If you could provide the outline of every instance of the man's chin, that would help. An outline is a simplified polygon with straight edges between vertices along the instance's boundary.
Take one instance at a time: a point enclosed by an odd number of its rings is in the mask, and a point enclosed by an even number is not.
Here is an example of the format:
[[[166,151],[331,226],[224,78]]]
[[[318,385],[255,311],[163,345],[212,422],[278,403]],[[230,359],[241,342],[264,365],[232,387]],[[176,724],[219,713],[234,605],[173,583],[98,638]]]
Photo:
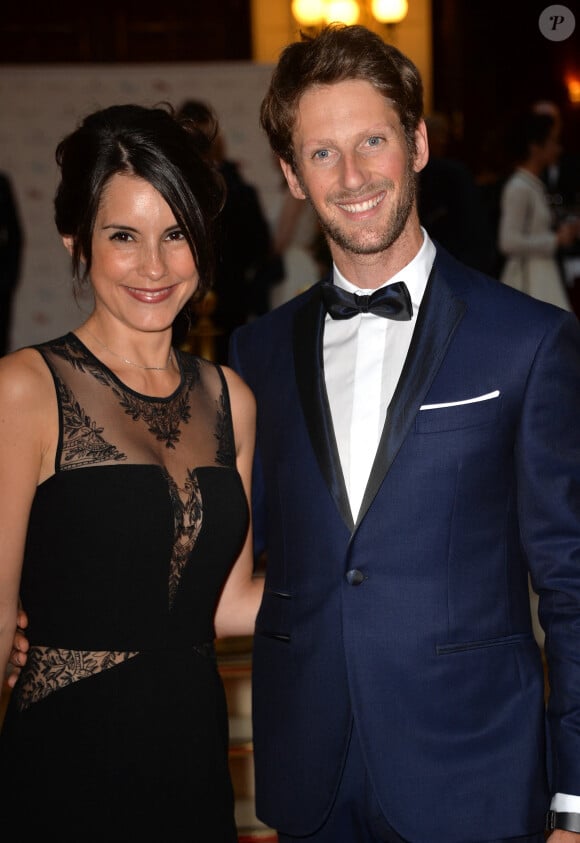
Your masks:
[[[339,233],[335,233],[327,232],[327,235],[338,248],[345,252],[355,255],[370,255],[379,254],[391,246],[396,238],[389,237],[385,237],[383,233],[374,237],[370,237],[367,231],[364,236],[358,237],[347,237]]]

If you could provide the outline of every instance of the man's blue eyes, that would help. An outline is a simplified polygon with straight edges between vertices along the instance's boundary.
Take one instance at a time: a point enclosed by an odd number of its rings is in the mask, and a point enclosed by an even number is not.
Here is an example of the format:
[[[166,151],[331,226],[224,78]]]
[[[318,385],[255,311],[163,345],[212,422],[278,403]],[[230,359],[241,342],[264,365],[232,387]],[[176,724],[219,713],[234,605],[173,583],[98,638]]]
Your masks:
[[[366,143],[371,147],[375,147],[379,146],[383,142],[383,138],[379,136],[372,136],[367,139]],[[325,149],[315,151],[313,158],[324,160],[331,156],[330,150]]]

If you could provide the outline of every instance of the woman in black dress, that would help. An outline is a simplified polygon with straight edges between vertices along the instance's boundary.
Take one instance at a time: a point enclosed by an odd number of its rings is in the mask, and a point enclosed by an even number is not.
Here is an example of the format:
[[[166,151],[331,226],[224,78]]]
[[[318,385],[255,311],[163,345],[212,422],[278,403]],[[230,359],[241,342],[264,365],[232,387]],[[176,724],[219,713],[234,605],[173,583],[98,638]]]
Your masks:
[[[170,109],[122,105],[92,113],[56,148],[61,177],[55,200],[55,223],[70,254],[76,283],[90,283],[95,306],[86,320],[70,334],[6,355],[0,363],[0,665],[5,666],[10,654],[20,596],[28,617],[29,654],[10,699],[0,739],[0,791],[4,803],[20,815],[19,838],[36,841],[52,832],[59,841],[187,841],[235,843],[234,805],[227,758],[227,712],[213,647],[214,636],[251,634],[263,583],[253,576],[249,507],[256,407],[251,392],[232,370],[172,348],[172,324],[178,313],[207,290],[212,274],[212,225],[223,203],[223,184],[204,159],[204,138],[175,118]]]

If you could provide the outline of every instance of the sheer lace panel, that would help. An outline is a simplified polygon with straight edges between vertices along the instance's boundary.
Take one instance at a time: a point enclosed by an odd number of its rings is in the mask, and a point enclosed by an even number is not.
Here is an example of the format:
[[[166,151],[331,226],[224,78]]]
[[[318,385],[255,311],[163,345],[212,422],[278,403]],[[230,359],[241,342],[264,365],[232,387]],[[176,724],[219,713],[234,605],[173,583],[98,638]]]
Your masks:
[[[13,693],[18,709],[22,711],[56,691],[78,681],[95,675],[139,655],[139,651],[81,651],[34,646],[30,648],[26,666],[22,670],[21,677]],[[193,645],[191,649],[203,658],[216,661],[215,645],[212,641]]]
[[[169,582],[169,607],[173,605],[182,572],[190,556],[201,528],[203,511],[200,491],[195,471],[189,471],[185,485],[182,489],[178,489],[173,480],[167,475],[168,483],[173,502],[176,538],[171,562]]]
[[[107,442],[103,437],[103,429],[83,413],[81,407],[65,384],[58,380],[57,385],[64,422],[62,456],[63,462],[62,469],[76,468],[101,462],[113,460],[117,461],[126,460],[126,455],[122,453],[112,444]]]
[[[126,464],[150,464],[159,466],[166,480],[174,511],[175,538],[168,583],[169,607],[173,606],[182,573],[192,553],[203,522],[203,504],[196,474],[196,466],[235,467],[235,448],[227,388],[222,370],[213,363],[175,351],[175,358],[181,369],[181,382],[177,390],[165,399],[141,395],[128,388],[85,347],[73,333],[38,347],[53,372],[62,418],[62,443],[57,456],[57,471],[69,471],[97,465]]]
[[[14,691],[18,708],[23,710],[47,696],[55,690],[113,667],[137,655],[137,652],[91,651],[71,650],[34,646],[29,649],[27,664]]]

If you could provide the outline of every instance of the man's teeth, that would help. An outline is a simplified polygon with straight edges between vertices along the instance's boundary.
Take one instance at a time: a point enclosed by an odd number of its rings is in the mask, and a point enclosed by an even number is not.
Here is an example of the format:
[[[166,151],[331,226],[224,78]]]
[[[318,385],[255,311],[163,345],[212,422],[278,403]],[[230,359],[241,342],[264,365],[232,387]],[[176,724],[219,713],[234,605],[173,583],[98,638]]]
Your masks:
[[[382,197],[381,196],[371,199],[367,200],[363,202],[354,204],[346,204],[340,203],[340,207],[347,211],[351,213],[358,213],[370,210],[375,207],[380,203]]]

